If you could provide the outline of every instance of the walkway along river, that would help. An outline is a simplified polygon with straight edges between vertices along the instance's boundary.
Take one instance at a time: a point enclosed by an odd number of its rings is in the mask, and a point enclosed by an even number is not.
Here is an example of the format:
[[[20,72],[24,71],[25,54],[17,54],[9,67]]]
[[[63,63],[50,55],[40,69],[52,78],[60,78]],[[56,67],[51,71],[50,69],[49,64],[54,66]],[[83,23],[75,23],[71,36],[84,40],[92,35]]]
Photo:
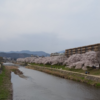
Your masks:
[[[22,67],[20,67],[19,70],[21,70],[26,77],[24,78],[22,78],[17,75],[15,75],[12,71],[11,76],[11,80],[13,84],[13,100],[100,100],[100,89],[94,87],[86,84],[74,81],[65,79],[51,75],[38,71],[29,69]]]

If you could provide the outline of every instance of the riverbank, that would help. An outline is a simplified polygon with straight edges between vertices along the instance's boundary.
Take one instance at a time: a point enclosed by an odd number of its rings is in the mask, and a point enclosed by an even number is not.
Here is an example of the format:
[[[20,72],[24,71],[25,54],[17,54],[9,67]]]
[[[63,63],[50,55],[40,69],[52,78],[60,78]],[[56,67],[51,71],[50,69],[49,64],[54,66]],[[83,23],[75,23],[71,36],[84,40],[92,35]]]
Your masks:
[[[12,100],[13,92],[13,90],[11,80],[11,72],[15,72],[13,73],[20,75],[22,74],[21,70],[20,72],[17,67],[13,66],[2,66],[2,73],[0,75],[0,100]]]
[[[37,65],[30,65],[25,68],[33,69],[41,71],[54,75],[58,76],[63,78],[70,79],[77,81],[83,82],[88,84],[91,85],[98,87],[100,87],[100,76],[85,74],[77,72],[70,71],[59,69],[47,67],[43,67],[42,65],[42,67]]]
[[[95,69],[91,67],[87,67],[87,70],[77,69],[73,68],[69,68],[63,65],[53,65],[45,64],[47,65],[41,64],[30,63],[30,65],[34,65],[39,66],[51,68],[60,69],[70,71],[81,73],[83,73],[83,74],[87,71],[88,71],[90,75],[95,75],[100,76],[100,69]]]
[[[9,70],[4,66],[3,65],[2,73],[0,75],[0,100],[12,100],[12,93],[13,93],[11,79],[11,71]]]

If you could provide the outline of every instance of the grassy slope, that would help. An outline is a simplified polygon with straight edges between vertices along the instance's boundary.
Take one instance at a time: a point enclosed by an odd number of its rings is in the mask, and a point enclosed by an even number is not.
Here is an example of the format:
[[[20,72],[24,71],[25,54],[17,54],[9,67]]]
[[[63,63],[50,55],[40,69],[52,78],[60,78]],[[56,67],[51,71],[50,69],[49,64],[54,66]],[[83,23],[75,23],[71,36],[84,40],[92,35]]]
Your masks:
[[[37,64],[31,63],[31,65],[36,65],[41,66],[48,67],[52,68],[50,67],[59,69],[63,68],[61,69],[71,71],[82,73],[85,73],[85,71],[81,69],[77,69],[71,68],[72,69],[66,68],[64,67],[66,66],[60,65],[49,65]],[[100,75],[100,69],[96,69],[88,68],[89,74],[94,75]]]
[[[61,69],[71,71],[75,72],[84,73],[86,72],[81,69],[69,69],[64,67],[66,66],[55,65],[51,65],[53,66],[49,65],[37,64],[32,64],[34,63],[30,64],[33,66],[27,66],[26,68],[39,70],[50,74],[65,78],[70,79],[77,81],[83,82],[89,84],[89,85],[93,85],[97,87],[100,87],[100,83],[96,82],[97,81],[93,81],[90,79],[86,79],[83,75],[83,77],[78,76],[74,74],[70,75],[66,75],[62,73],[52,70],[44,69],[42,71],[42,67],[41,70],[39,67],[34,67],[37,66],[42,66],[40,67],[44,66],[43,67],[47,67],[60,69],[63,68]],[[93,75],[98,75],[97,78],[100,74],[100,70],[98,69],[94,69],[88,68],[88,71]]]
[[[3,70],[1,74],[0,75],[0,100],[6,100],[10,99],[11,100],[11,92],[10,88],[11,86],[10,75],[10,71],[6,69],[5,68],[3,65]]]

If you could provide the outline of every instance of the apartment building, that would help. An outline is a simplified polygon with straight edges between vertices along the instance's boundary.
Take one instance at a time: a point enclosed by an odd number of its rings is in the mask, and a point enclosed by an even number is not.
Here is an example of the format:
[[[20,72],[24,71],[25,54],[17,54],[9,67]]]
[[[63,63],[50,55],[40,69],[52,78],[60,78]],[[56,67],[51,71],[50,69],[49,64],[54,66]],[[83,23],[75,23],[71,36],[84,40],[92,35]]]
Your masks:
[[[75,48],[67,49],[65,51],[65,55],[68,57],[74,54],[81,54],[91,51],[95,51],[96,52],[100,50],[100,43],[97,44],[89,45]]]

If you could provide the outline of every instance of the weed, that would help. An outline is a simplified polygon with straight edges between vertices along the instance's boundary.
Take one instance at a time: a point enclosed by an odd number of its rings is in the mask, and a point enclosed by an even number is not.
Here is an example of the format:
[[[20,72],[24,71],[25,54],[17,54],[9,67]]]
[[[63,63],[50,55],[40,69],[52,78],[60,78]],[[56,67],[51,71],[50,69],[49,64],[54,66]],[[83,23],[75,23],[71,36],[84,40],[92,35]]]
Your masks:
[[[45,64],[39,64],[31,63],[31,65],[34,65],[43,67],[47,67],[51,68],[60,69],[71,71],[82,73],[85,73],[85,71],[81,69],[79,69],[71,68],[71,69],[67,67],[66,69],[65,65],[52,65],[48,64],[44,65]],[[88,74],[95,75],[100,75],[100,69],[94,69],[88,66],[87,67],[88,70],[86,70],[90,73]]]
[[[4,66],[3,65],[2,69],[3,67],[2,72],[0,75],[0,100],[7,100],[5,99],[9,98],[10,93],[9,92],[9,87],[10,85],[9,78],[10,72],[8,76],[8,73]],[[8,85],[8,86],[7,87],[7,85]]]
[[[95,85],[96,87],[100,87],[100,83],[96,83]]]

